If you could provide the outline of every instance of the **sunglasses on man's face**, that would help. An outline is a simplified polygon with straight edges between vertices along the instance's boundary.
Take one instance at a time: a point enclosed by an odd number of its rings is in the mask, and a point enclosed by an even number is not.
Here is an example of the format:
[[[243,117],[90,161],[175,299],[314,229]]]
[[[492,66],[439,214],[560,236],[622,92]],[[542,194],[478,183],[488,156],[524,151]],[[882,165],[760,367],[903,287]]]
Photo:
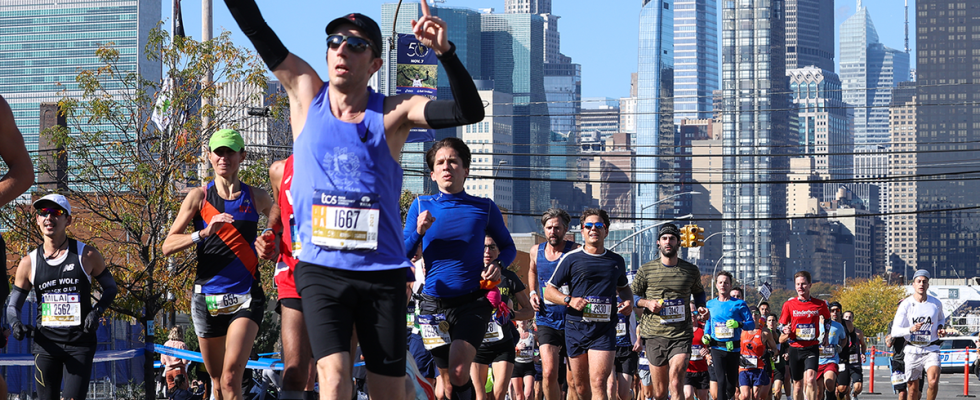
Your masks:
[[[327,37],[326,41],[329,48],[335,50],[339,48],[342,43],[347,42],[349,49],[355,53],[361,53],[372,47],[371,41],[355,36],[347,36],[339,34],[334,34]]]
[[[494,251],[498,250],[497,249],[497,245],[493,244],[486,244],[485,246],[485,250]]]
[[[36,211],[39,217],[48,217],[49,215],[53,217],[58,217],[65,214],[65,210],[58,208],[43,208]]]
[[[597,229],[601,229],[605,227],[605,224],[602,222],[587,222],[583,224],[583,228],[589,230],[587,229],[591,229],[594,227]]]

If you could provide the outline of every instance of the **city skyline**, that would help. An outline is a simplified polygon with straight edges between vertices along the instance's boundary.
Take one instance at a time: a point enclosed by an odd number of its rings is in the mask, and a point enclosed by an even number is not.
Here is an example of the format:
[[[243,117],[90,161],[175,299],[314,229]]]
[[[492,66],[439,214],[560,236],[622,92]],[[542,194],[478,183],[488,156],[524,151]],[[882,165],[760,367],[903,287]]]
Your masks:
[[[597,34],[598,29],[570,29],[570,27],[585,27],[594,25],[597,14],[591,2],[580,0],[568,0],[552,3],[552,13],[561,16],[562,38],[561,52],[582,65],[582,97],[630,97],[630,74],[635,72],[638,59],[638,45],[640,0],[619,1],[602,3],[602,15],[617,17],[606,22],[608,34]],[[274,7],[277,3],[266,0],[257,0],[266,20],[290,51],[307,61],[317,71],[323,75],[326,71],[323,27],[334,14],[340,15],[344,12],[360,12],[380,22],[382,5],[393,0],[364,0],[347,9],[339,10],[331,4],[309,0],[291,1],[288,7]],[[863,5],[869,9],[876,21],[880,40],[885,46],[897,49],[904,49],[904,8],[895,6],[895,0],[863,0]],[[228,29],[235,44],[248,48],[252,47],[221,2],[215,2],[213,9],[213,25],[215,34]],[[199,2],[184,2],[182,8],[184,25],[188,36],[196,39],[200,38],[201,10]],[[505,0],[449,0],[436,6],[470,8],[476,10],[483,8],[494,8],[496,13],[505,13]],[[840,24],[856,11],[857,0],[838,0],[835,5],[835,46],[839,45]],[[915,2],[909,1],[910,47],[915,53]],[[172,13],[170,0],[163,0],[164,26],[169,27],[169,17]],[[607,51],[623,53],[623,57],[609,57]],[[383,34],[390,35],[391,27],[382,27]],[[916,68],[914,58],[909,68]],[[839,47],[834,53],[840,55]]]

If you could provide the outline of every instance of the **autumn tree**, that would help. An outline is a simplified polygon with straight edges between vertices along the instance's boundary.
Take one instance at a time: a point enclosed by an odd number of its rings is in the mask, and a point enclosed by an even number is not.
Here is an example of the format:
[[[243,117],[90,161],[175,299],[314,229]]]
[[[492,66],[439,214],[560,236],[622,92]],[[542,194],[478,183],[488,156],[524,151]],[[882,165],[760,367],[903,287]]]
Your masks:
[[[851,311],[855,313],[854,324],[863,331],[866,337],[874,336],[880,333],[886,332],[895,315],[899,302],[906,296],[904,287],[897,285],[888,285],[881,276],[876,276],[870,279],[849,281],[847,286],[837,288],[831,296],[831,300],[840,302],[844,311]]]
[[[161,82],[146,79],[111,44],[101,47],[95,54],[103,64],[99,69],[79,72],[72,92],[66,92],[59,105],[68,122],[68,129],[53,129],[43,132],[71,159],[64,174],[69,180],[61,189],[70,199],[77,215],[70,230],[73,237],[99,247],[121,291],[109,311],[109,317],[136,319],[141,322],[150,341],[148,325],[158,313],[175,310],[188,313],[195,266],[194,252],[186,251],[169,258],[162,255],[162,244],[188,188],[206,181],[208,176],[198,176],[202,160],[202,146],[214,131],[223,128],[239,129],[247,137],[257,118],[244,117],[252,99],[273,105],[267,113],[275,117],[289,114],[282,109],[284,101],[267,101],[263,93],[267,85],[264,65],[250,51],[233,46],[228,31],[205,43],[180,36],[172,40],[166,32],[154,28],[150,33],[145,51],[148,61],[162,65],[165,77]],[[0,224],[12,228],[8,235],[11,251],[22,256],[42,242],[36,227],[22,222],[30,220],[30,206],[22,206],[0,211]],[[219,94],[223,86],[233,82],[264,89],[231,102]],[[243,178],[266,176],[268,163],[254,160],[261,152],[252,147],[248,153],[251,160],[242,171]],[[153,356],[145,356],[146,396],[153,396]],[[40,177],[50,173],[51,163],[37,162]],[[152,122],[154,110],[167,122],[161,130]],[[261,187],[269,184],[267,176],[263,181],[248,183]],[[265,275],[271,277],[271,268],[264,266]],[[265,277],[264,283],[271,287],[271,279]]]

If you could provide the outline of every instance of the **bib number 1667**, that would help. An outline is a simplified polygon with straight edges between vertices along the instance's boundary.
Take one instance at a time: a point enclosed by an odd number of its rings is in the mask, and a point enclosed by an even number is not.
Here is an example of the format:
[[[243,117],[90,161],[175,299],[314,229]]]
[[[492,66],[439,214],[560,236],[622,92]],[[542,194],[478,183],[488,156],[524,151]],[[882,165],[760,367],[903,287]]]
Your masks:
[[[335,226],[340,229],[353,229],[357,227],[358,219],[360,215],[360,210],[342,209],[338,209],[335,213]]]

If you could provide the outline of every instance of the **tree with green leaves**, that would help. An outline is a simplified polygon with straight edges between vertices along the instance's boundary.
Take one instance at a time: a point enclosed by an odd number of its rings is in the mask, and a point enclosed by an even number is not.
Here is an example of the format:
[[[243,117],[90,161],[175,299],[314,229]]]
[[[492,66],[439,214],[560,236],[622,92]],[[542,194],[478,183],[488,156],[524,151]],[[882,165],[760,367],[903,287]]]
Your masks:
[[[887,332],[888,327],[895,315],[899,302],[907,296],[903,286],[887,284],[883,277],[877,276],[870,279],[849,281],[847,286],[836,288],[831,297],[831,301],[839,301],[843,307],[843,311],[852,311],[855,315],[854,325],[863,331],[866,337],[872,337],[880,333]]]
[[[99,69],[81,71],[75,80],[79,91],[66,92],[59,104],[69,126],[42,131],[58,149],[56,154],[41,153],[37,162],[40,175],[56,176],[57,163],[43,162],[50,156],[67,156],[71,162],[61,164],[68,182],[59,182],[59,189],[80,210],[70,235],[101,249],[121,291],[106,316],[139,320],[144,326],[147,343],[152,342],[152,325],[156,314],[176,310],[188,312],[195,259],[192,251],[165,258],[161,247],[187,188],[207,181],[203,165],[202,146],[214,131],[231,127],[247,134],[267,122],[246,116],[246,110],[255,103],[270,104],[266,113],[274,119],[288,114],[285,99],[265,99],[267,83],[264,65],[248,50],[234,46],[227,31],[211,41],[201,42],[179,36],[171,40],[166,32],[153,28],[146,44],[147,61],[161,65],[165,76],[162,82],[145,79],[110,43],[98,49],[95,55],[104,63]],[[7,206],[0,214],[0,223],[12,229],[8,234],[12,252],[21,256],[42,241],[35,224],[27,224],[30,207]],[[268,161],[252,158],[241,174],[257,187],[268,186]],[[153,397],[153,356],[145,356],[145,393],[148,399]],[[253,93],[230,98],[221,94],[224,87],[232,83],[258,89]],[[288,130],[280,133],[282,148],[292,143],[287,124],[271,124]],[[271,286],[272,267],[262,267],[265,285]],[[154,120],[167,122],[158,127]]]

